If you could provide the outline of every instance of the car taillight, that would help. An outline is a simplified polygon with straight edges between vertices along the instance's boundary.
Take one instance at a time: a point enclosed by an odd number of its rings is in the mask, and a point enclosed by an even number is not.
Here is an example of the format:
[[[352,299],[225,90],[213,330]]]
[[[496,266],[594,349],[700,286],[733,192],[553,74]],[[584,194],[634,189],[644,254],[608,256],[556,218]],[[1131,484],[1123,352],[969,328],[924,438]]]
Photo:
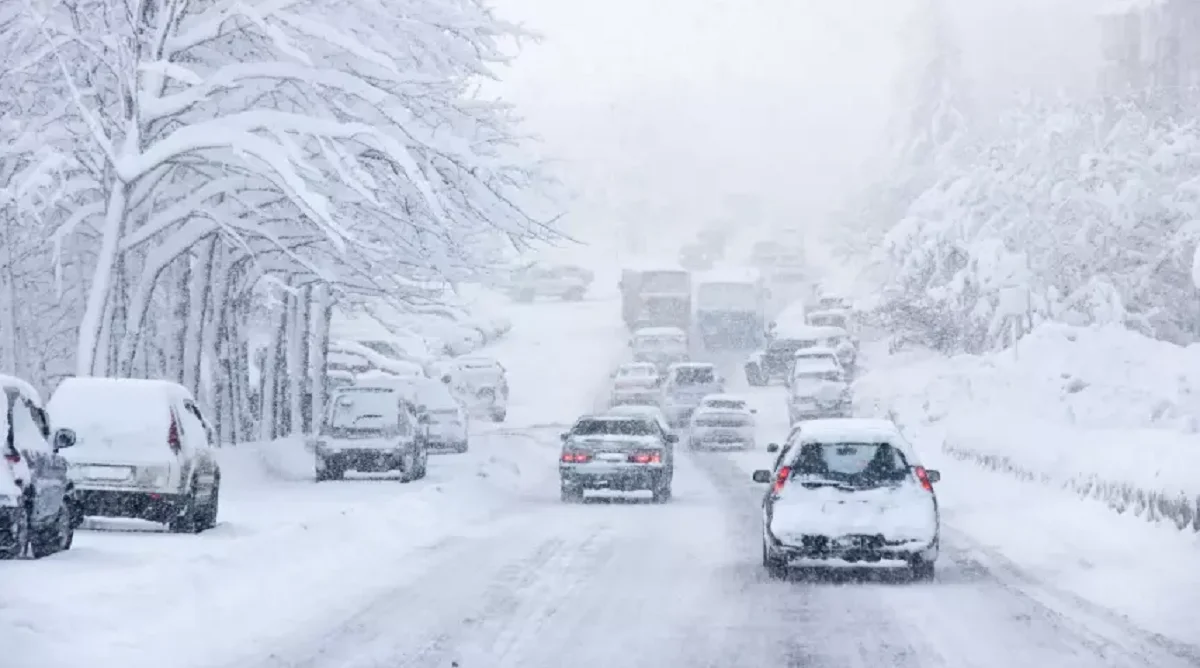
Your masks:
[[[590,461],[592,457],[590,453],[582,452],[564,452],[561,456],[561,462],[566,463],[586,463]]]
[[[772,488],[772,494],[779,494],[790,476],[791,471],[790,467],[784,466],[779,469],[777,476]]]
[[[19,453],[15,452],[5,453],[5,460],[11,464],[16,464],[21,461],[21,457]]]
[[[179,433],[179,429],[177,420],[174,414],[172,414],[167,439],[168,444],[173,453],[179,454],[181,450],[181,443]]]
[[[933,486],[928,477],[926,469],[921,466],[914,467],[914,472],[922,486],[927,491],[932,492],[934,491]]]
[[[629,461],[642,464],[659,463],[663,462],[661,453],[655,452],[645,452],[643,453],[634,453],[629,456]]]

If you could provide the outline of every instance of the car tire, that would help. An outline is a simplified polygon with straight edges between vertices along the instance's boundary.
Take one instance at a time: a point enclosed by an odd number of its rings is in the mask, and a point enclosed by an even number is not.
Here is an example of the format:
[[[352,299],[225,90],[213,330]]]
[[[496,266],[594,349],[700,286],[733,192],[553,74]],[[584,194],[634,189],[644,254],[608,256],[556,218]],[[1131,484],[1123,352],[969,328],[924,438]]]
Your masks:
[[[27,507],[18,510],[17,515],[17,525],[14,531],[15,535],[13,545],[5,549],[0,549],[0,560],[8,560],[17,559],[23,556],[30,541],[30,527],[29,512]]]
[[[468,452],[469,448],[469,441],[464,441],[458,444],[457,444],[454,450],[456,453],[461,454]]]
[[[501,410],[497,411],[491,411],[490,416],[492,422],[499,423],[503,422],[506,418],[506,410]]]
[[[763,565],[767,572],[768,577],[772,579],[785,579],[787,574],[787,567],[777,558],[772,553],[765,540],[762,547],[762,559]]]
[[[668,483],[656,485],[656,487],[650,491],[652,491],[652,501],[659,504],[669,502],[672,497],[672,491],[669,481]]]
[[[418,469],[418,478],[423,479],[427,476],[428,470],[428,450],[424,449],[419,456],[420,461]]]
[[[195,481],[193,481],[191,489],[185,497],[182,506],[174,517],[170,518],[167,523],[168,530],[172,533],[198,533],[201,529],[196,505],[195,488]]]
[[[560,498],[563,503],[580,503],[584,501],[584,496],[582,488],[574,486],[563,484],[560,490]]]
[[[339,480],[343,479],[345,471],[338,465],[331,464],[327,461],[323,461],[324,466],[317,466],[315,470],[315,478],[316,482]]]
[[[418,473],[419,455],[414,451],[410,451],[403,456],[402,467],[401,474],[399,478],[399,482],[404,483],[408,483],[412,482],[418,478]]]
[[[205,507],[201,524],[201,530],[213,529],[216,525],[219,512],[220,486],[220,477],[218,473],[214,478],[213,487],[209,500]]]
[[[913,581],[918,582],[929,582],[935,580],[936,570],[935,562],[919,557],[917,557],[910,561],[911,575]]]
[[[30,551],[34,558],[42,558],[70,548],[73,541],[74,530],[70,508],[64,502],[50,526],[31,529],[28,534]]]

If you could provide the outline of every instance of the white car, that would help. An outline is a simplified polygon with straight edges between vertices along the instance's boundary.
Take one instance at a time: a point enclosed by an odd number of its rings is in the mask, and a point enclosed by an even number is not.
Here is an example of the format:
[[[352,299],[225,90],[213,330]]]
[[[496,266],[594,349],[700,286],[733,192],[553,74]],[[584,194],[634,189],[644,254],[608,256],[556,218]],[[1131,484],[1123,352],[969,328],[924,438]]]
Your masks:
[[[714,364],[705,362],[685,362],[671,365],[668,369],[662,387],[662,408],[671,424],[680,427],[688,425],[692,414],[704,398],[710,395],[724,393],[724,382]]]
[[[448,361],[440,370],[441,375],[440,379],[448,385],[453,395],[464,404],[472,415],[487,416],[494,422],[502,422],[506,419],[509,394],[505,367],[493,359],[480,356],[463,356]]]
[[[56,427],[72,429],[76,435],[76,445],[65,453],[83,516],[127,517],[165,523],[172,532],[198,532],[215,526],[218,514],[221,472],[214,453],[218,439],[188,390],[179,384],[163,380],[76,377],[63,379],[47,405]]]
[[[720,394],[705,397],[692,415],[689,426],[688,443],[689,450],[706,447],[734,445],[743,449],[752,449],[755,443],[756,431],[755,410],[749,407],[745,400],[735,396]]]
[[[469,431],[470,419],[469,412],[464,404],[453,396],[446,385],[438,381],[427,380],[417,388],[416,401],[427,431],[428,448],[465,453],[469,447]]]
[[[802,359],[795,362],[787,383],[788,389],[787,401],[790,424],[794,425],[804,420],[823,418],[849,417],[852,409],[852,393],[842,368],[834,361],[827,359]]]
[[[317,438],[311,441],[315,456],[315,477],[317,482],[342,479],[348,470],[364,473],[399,471],[401,482],[410,482],[425,476],[428,459],[427,440],[422,436],[419,420],[412,405],[401,390],[395,387],[378,386],[355,386],[334,390]]]
[[[637,362],[621,365],[611,374],[612,382],[610,402],[611,406],[626,405],[647,405],[657,403],[659,392],[658,388],[661,378],[657,368],[654,364],[646,362]]]
[[[814,420],[791,434],[788,450],[777,470],[755,470],[753,481],[772,485],[763,502],[763,565],[773,577],[783,576],[789,566],[815,560],[829,565],[898,562],[908,565],[916,579],[932,580],[939,552],[940,516],[934,484],[940,480],[940,472],[924,469],[912,447],[891,421],[871,419]]]

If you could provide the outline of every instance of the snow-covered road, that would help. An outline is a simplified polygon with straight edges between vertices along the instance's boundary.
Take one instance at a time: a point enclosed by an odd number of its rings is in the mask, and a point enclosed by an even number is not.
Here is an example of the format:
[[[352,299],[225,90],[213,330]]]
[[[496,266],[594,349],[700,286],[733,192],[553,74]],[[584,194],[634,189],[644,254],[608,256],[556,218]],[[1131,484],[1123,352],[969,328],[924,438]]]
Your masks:
[[[392,481],[347,481],[328,485],[288,479],[286,460],[233,490],[220,528],[202,536],[84,532],[76,550],[46,560],[11,563],[0,569],[0,666],[51,668],[82,665],[129,668],[396,668],[411,666],[478,668],[751,667],[873,668],[914,666],[1075,668],[1200,665],[1200,658],[1023,575],[996,553],[975,546],[949,526],[936,581],[920,585],[872,571],[833,577],[768,581],[760,565],[758,505],[763,489],[749,481],[749,471],[768,465],[765,444],[786,434],[786,417],[780,388],[744,389],[759,408],[761,441],[755,453],[689,453],[681,449],[671,504],[604,501],[565,506],[558,499],[556,459],[563,424],[591,408],[604,388],[606,372],[627,351],[615,303],[537,304],[513,308],[514,332],[491,351],[509,367],[514,403],[504,426],[481,425],[472,453],[432,459],[430,480],[402,486]],[[739,378],[735,356],[721,356],[729,378]]]

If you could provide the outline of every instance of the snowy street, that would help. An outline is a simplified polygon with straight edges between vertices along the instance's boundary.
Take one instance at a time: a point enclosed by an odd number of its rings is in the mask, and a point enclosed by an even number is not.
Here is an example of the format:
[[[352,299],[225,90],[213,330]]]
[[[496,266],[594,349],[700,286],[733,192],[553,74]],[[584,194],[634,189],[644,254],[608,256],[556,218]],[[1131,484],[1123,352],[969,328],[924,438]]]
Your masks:
[[[514,401],[508,424],[477,424],[471,453],[432,458],[430,478],[403,487],[390,480],[353,480],[313,486],[302,454],[227,452],[226,469],[244,477],[232,486],[220,526],[198,537],[128,531],[84,531],[73,550],[40,562],[14,562],[0,574],[2,645],[40,668],[85,664],[98,654],[121,666],[362,668],[370,666],[634,666],[1047,666],[1197,666],[1198,657],[1032,579],[947,525],[937,579],[922,585],[874,571],[770,581],[760,565],[758,504],[764,490],[749,480],[751,470],[769,465],[765,444],[786,434],[786,417],[777,387],[745,390],[760,411],[760,435],[757,452],[680,452],[673,502],[662,505],[616,500],[564,506],[557,490],[558,433],[576,416],[591,409],[606,388],[607,371],[625,352],[614,304],[594,303],[514,306],[512,334],[491,351],[510,368]]]

